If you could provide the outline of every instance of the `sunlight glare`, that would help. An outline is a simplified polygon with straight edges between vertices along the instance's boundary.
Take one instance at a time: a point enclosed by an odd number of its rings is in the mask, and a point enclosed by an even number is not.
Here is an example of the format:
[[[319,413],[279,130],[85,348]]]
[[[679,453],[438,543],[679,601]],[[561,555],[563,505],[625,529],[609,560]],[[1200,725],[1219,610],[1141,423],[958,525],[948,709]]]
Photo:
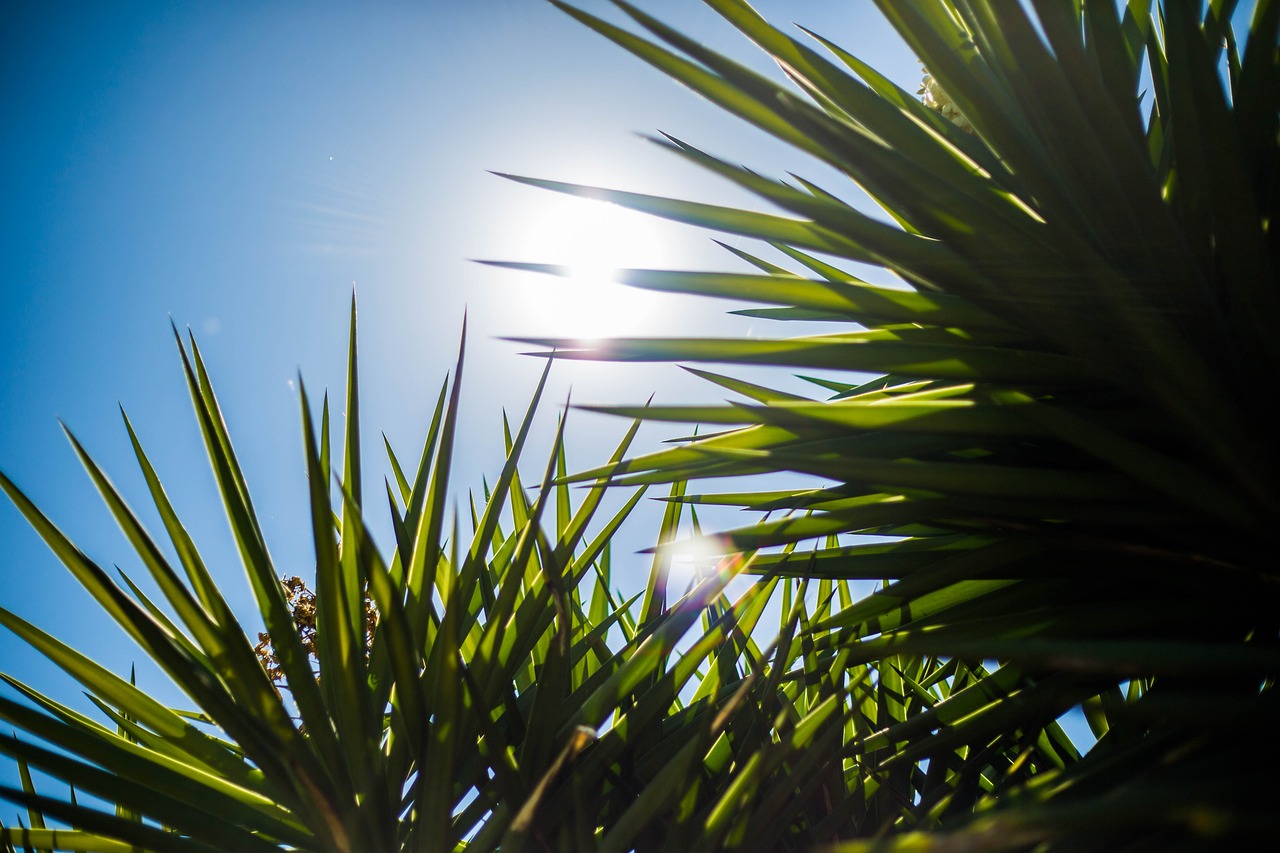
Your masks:
[[[726,539],[712,535],[702,535],[677,539],[671,550],[671,562],[668,577],[668,589],[676,596],[683,595],[694,586],[715,572],[727,554],[732,551],[732,546]]]
[[[539,276],[521,286],[519,304],[523,321],[535,324],[539,333],[573,337],[585,340],[618,335],[654,334],[652,325],[656,295],[615,283],[616,270],[633,267],[662,268],[665,264],[661,245],[651,218],[611,204],[565,196],[546,198],[536,208],[537,217],[523,232],[518,258],[526,260],[567,266],[572,274],[566,278]]]

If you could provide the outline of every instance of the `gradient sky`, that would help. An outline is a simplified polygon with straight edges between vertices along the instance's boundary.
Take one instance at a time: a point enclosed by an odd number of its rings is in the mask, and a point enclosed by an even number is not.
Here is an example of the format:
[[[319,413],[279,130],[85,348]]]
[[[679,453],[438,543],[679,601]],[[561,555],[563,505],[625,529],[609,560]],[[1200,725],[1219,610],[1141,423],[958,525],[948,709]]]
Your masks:
[[[197,334],[280,572],[309,574],[312,562],[294,377],[301,371],[313,393],[342,390],[348,301],[354,287],[360,309],[363,425],[368,458],[379,473],[382,431],[404,455],[415,456],[439,385],[453,361],[464,310],[469,312],[471,342],[456,481],[469,488],[501,467],[501,408],[520,414],[541,366],[499,335],[758,333],[746,320],[723,317],[728,304],[620,294],[614,285],[587,299],[579,288],[469,262],[473,258],[686,268],[741,268],[703,233],[512,184],[485,171],[495,170],[729,203],[750,200],[635,136],[662,130],[776,176],[790,169],[824,179],[816,165],[717,110],[541,1],[473,0],[467,3],[171,2],[5,4],[0,23],[0,466],[98,563],[143,575],[57,427],[64,419],[156,530],[116,405],[124,405],[190,531],[242,615],[253,611],[191,413],[168,322]],[[0,501],[0,604],[121,671],[140,658],[46,549],[8,501]],[[528,464],[540,467],[559,406],[571,384],[576,401],[690,400],[721,396],[670,366],[573,365],[557,368]],[[920,68],[867,3],[761,0],[756,6],[775,23],[797,19],[914,89]],[[648,0],[642,6],[711,44],[776,75],[745,40],[700,3]],[[602,462],[626,424],[581,414],[571,424],[572,466]],[[76,693],[6,634],[0,637],[0,668],[67,700]],[[621,17],[604,0],[582,0],[583,7],[616,20]],[[644,561],[627,557],[632,585],[643,583]],[[657,524],[651,511],[634,541],[640,546]],[[647,433],[648,447],[680,429]]]

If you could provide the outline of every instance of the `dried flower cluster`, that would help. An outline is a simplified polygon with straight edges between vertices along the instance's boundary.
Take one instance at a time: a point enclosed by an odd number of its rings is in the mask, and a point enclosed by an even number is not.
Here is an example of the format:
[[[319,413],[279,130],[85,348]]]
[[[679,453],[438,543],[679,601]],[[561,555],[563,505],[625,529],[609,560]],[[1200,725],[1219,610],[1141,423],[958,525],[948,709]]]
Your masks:
[[[317,659],[316,639],[317,625],[316,595],[299,576],[281,577],[281,582],[292,617],[303,647],[312,661],[314,670]],[[268,677],[279,688],[287,689],[284,674],[269,635],[260,631],[255,651]],[[367,655],[378,620],[378,612],[367,591],[364,598],[365,620],[365,647]]]
[[[917,92],[921,97],[923,105],[935,111],[952,122],[962,130],[971,133],[975,132],[973,127],[967,118],[963,115],[933,76],[925,69],[921,87]]]

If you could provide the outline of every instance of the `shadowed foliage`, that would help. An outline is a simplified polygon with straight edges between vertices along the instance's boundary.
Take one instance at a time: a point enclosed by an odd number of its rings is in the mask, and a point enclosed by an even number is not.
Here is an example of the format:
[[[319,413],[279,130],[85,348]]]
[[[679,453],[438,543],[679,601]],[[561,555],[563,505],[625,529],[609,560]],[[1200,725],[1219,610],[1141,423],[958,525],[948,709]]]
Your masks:
[[[839,682],[849,666],[879,662],[878,694],[917,700],[895,725],[852,732],[843,749],[865,777],[913,765],[937,784],[927,792],[899,780],[899,811],[879,822],[837,821],[831,838],[902,831],[908,834],[840,849],[1092,848],[1198,846],[1246,838],[1265,825],[1276,707],[1278,570],[1269,539],[1280,517],[1280,473],[1267,415],[1280,361],[1277,216],[1280,3],[1255,5],[1247,35],[1232,31],[1235,2],[1148,2],[920,0],[875,3],[929,70],[919,100],[819,33],[786,34],[739,0],[706,1],[777,63],[790,85],[776,83],[619,0],[639,31],[627,30],[557,1],[569,14],[717,105],[848,178],[887,214],[875,218],[797,171],[780,181],[666,135],[656,143],[759,196],[769,213],[520,177],[516,180],[758,240],[759,252],[730,249],[751,271],[727,273],[622,270],[618,280],[637,287],[757,303],[746,316],[838,324],[833,332],[774,339],[620,339],[593,345],[535,338],[555,358],[781,366],[819,372],[813,382],[830,397],[814,399],[699,370],[743,399],[723,405],[588,408],[647,419],[717,425],[721,430],[581,476],[626,484],[691,481],[680,501],[769,511],[768,519],[724,533],[734,551],[793,546],[791,557],[758,556],[750,570],[814,579],[888,578],[885,588],[805,626],[818,666]],[[899,654],[988,663],[993,671],[972,692],[939,698],[920,691],[941,676],[904,673],[900,692],[883,668]],[[1082,761],[1057,761],[1032,735],[1048,721],[1079,705],[1099,740]],[[717,493],[716,478],[773,472],[817,475],[829,484],[819,488]],[[1009,764],[990,756],[1016,742]],[[555,274],[556,266],[505,264]]]

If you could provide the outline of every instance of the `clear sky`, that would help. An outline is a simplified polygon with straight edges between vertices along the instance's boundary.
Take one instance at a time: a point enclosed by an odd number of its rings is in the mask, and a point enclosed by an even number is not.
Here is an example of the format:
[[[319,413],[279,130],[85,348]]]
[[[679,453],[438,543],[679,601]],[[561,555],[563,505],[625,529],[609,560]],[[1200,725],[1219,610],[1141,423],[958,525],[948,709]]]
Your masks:
[[[60,2],[3,4],[0,27],[0,466],[98,563],[143,575],[57,427],[63,418],[141,511],[147,499],[117,411],[124,405],[191,532],[242,614],[253,611],[185,394],[169,320],[197,334],[280,571],[306,575],[312,564],[294,377],[301,371],[313,392],[343,387],[348,298],[354,287],[360,306],[363,423],[369,460],[382,460],[380,430],[408,457],[416,454],[439,383],[452,364],[464,309],[470,312],[471,342],[457,482],[472,487],[501,467],[501,407],[520,414],[542,364],[496,336],[527,334],[700,334],[750,331],[722,315],[731,305],[625,294],[615,285],[584,289],[470,263],[472,258],[685,268],[737,268],[703,233],[557,197],[493,177],[495,170],[729,203],[748,200],[635,136],[661,129],[776,176],[791,169],[822,177],[812,163],[732,119],[539,0],[448,2]],[[0,604],[123,672],[137,657],[6,500],[0,501]],[[920,69],[867,3],[762,0],[757,7],[778,24],[798,21],[832,38],[908,87],[917,85]],[[530,463],[540,465],[557,407],[572,384],[575,400],[596,402],[719,398],[675,368],[577,365],[558,368]],[[693,0],[649,0],[640,5],[723,50],[776,74],[725,22]],[[580,414],[571,433],[577,466],[599,464],[626,425]],[[2,635],[0,668],[67,699],[75,695],[8,635]],[[609,18],[621,17],[603,0],[580,4]]]

